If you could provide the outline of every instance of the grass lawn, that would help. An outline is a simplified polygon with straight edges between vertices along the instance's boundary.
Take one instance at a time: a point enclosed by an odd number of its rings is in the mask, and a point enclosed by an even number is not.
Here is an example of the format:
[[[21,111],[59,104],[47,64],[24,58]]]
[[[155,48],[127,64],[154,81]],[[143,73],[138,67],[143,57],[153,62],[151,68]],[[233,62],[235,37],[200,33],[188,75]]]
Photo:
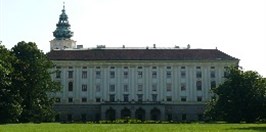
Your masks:
[[[266,132],[266,124],[74,124],[46,123],[43,123],[39,124],[12,124],[0,125],[0,132]]]

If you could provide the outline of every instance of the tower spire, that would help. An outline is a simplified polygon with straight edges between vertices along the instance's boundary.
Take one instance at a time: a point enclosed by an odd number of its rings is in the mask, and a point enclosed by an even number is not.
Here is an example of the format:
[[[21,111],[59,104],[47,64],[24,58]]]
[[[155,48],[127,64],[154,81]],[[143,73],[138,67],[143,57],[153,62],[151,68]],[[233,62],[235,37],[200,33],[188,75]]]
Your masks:
[[[59,18],[59,22],[56,24],[57,28],[56,29],[53,33],[53,36],[57,39],[69,39],[73,36],[73,32],[71,31],[70,30],[70,25],[68,21],[68,17],[66,13],[65,12],[65,2],[63,2],[63,7],[62,12]]]
[[[63,10],[65,10],[65,2],[63,2]]]

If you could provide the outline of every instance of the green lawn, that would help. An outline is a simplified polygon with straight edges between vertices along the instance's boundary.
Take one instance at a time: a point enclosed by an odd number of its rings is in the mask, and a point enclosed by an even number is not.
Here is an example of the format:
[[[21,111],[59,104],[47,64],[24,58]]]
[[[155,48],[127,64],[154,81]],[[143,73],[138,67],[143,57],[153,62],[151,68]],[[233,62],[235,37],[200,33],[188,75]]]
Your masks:
[[[0,132],[107,132],[105,131],[112,132],[166,132],[240,132],[266,132],[266,124],[71,124],[49,123],[42,123],[40,124],[14,124],[0,125]]]

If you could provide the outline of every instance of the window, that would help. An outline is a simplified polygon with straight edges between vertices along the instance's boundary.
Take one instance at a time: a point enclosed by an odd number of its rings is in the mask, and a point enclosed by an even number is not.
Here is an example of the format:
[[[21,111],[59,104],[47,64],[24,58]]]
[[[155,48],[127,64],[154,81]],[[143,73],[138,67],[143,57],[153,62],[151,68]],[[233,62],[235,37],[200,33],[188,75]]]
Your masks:
[[[157,84],[152,84],[152,91],[157,91]]]
[[[59,84],[61,84],[61,81],[56,80],[55,82]]]
[[[113,94],[111,94],[109,98],[110,102],[115,102],[115,95]]]
[[[228,77],[229,76],[229,72],[228,69],[230,69],[226,66],[225,68],[224,66],[224,77]]]
[[[215,69],[215,67],[213,66],[211,66],[211,69]]]
[[[110,71],[110,78],[115,78],[115,72],[114,71]]]
[[[199,121],[203,121],[203,114],[198,114],[198,119]]]
[[[197,66],[196,69],[201,69],[201,67],[199,66]]]
[[[138,66],[138,69],[142,69],[143,67],[142,66]]]
[[[125,65],[124,69],[128,69],[127,65],[126,67]]]
[[[138,78],[142,78],[143,76],[143,72],[142,71],[138,71]]]
[[[185,66],[181,66],[181,70],[182,68],[183,70],[187,68]]]
[[[69,97],[71,98],[68,98],[68,102],[71,103],[73,102],[73,98]]]
[[[68,85],[68,91],[71,92],[73,91],[73,82],[69,82]]]
[[[73,71],[68,71],[68,78],[73,78]]]
[[[181,83],[181,91],[186,91],[186,84],[185,83]]]
[[[124,102],[128,102],[129,100],[129,95],[128,94],[124,94]]]
[[[201,91],[202,89],[202,82],[201,81],[197,81],[196,83],[196,87],[198,91]]]
[[[186,72],[185,71],[181,71],[181,78],[185,78],[186,76]]]
[[[143,85],[142,84],[138,84],[138,91],[143,91]]]
[[[202,97],[200,96],[197,97],[197,102],[201,102],[202,101]]]
[[[201,78],[202,76],[202,72],[201,71],[197,71],[196,74],[196,75],[197,78]]]
[[[87,102],[87,98],[85,97],[83,97],[82,100],[83,104],[85,102]]]
[[[67,114],[67,121],[72,121],[72,114]]]
[[[228,71],[224,71],[224,77],[228,77],[229,76],[229,72]]]
[[[61,78],[61,72],[62,71],[58,70],[56,72],[56,78]]]
[[[87,69],[87,67],[85,66],[81,67],[84,69]]]
[[[157,94],[152,94],[152,101],[155,102],[157,101]]]
[[[173,115],[171,114],[167,114],[167,121],[172,121],[173,117]]]
[[[167,71],[166,73],[166,77],[169,78],[171,78],[171,71]]]
[[[166,99],[167,102],[171,102],[172,101],[172,97],[171,96],[167,96]]]
[[[137,95],[138,99],[138,102],[142,102],[143,100],[143,94],[139,94]]]
[[[181,98],[181,102],[186,102],[186,100],[187,100],[185,96],[184,96],[182,97]]]
[[[109,91],[111,92],[115,92],[115,84],[114,86],[113,84],[109,86]]]
[[[171,69],[171,66],[167,66],[166,69]]]
[[[62,102],[61,101],[61,98],[57,97],[56,99],[55,97],[55,102],[58,103]]]
[[[173,91],[172,90],[172,84],[167,84],[166,87],[167,92]]]
[[[82,71],[82,78],[85,79],[87,78],[87,71]]]
[[[96,87],[96,92],[100,92],[101,91],[101,87],[100,84],[97,84]]]
[[[115,67],[113,66],[111,66],[110,69],[115,69]]]
[[[182,114],[182,119],[183,121],[187,119],[187,115],[186,114]]]
[[[156,66],[152,66],[152,69],[157,69],[157,67]]]
[[[128,77],[128,71],[124,71],[124,79],[127,79]]]
[[[86,122],[87,118],[85,117],[88,115],[84,114],[81,114],[81,120],[84,122]]]
[[[123,88],[124,86],[124,92],[128,92],[129,90],[128,89],[128,85],[126,84],[124,84]]]
[[[157,78],[157,72],[156,71],[152,71],[152,78]]]
[[[55,122],[59,122],[60,120],[60,114],[56,114],[55,117]]]
[[[101,102],[101,98],[100,97],[96,97],[96,102]]]
[[[211,78],[215,78],[215,71],[211,71],[210,76]]]
[[[100,71],[96,71],[96,79],[100,79],[101,77],[101,72]]]
[[[216,86],[216,81],[211,81],[211,88],[215,88]]]
[[[87,91],[87,85],[86,84],[82,84],[82,90],[83,92]]]
[[[100,66],[97,66],[96,69],[100,69]]]

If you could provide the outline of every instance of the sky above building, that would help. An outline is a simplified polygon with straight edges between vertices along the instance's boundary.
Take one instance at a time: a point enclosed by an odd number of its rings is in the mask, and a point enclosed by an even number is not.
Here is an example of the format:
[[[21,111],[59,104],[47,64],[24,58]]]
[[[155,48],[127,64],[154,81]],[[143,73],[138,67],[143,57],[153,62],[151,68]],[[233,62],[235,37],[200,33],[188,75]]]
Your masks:
[[[0,0],[0,40],[6,47],[10,49],[20,41],[33,42],[37,43],[38,47],[46,53],[50,51],[50,40],[54,39],[52,33],[56,28],[56,24],[59,20],[59,16],[63,7],[63,2],[65,2],[65,8],[71,25],[71,29],[74,33],[72,39],[77,41],[77,44],[86,47],[96,47],[96,45],[105,45],[108,47],[122,47],[123,44],[127,47],[152,47],[154,43],[158,47],[172,47],[176,46],[185,47],[190,44],[192,48],[213,49],[217,48],[222,51],[232,56],[240,59],[240,65],[246,70],[252,70],[257,71],[266,78],[266,0]]]

